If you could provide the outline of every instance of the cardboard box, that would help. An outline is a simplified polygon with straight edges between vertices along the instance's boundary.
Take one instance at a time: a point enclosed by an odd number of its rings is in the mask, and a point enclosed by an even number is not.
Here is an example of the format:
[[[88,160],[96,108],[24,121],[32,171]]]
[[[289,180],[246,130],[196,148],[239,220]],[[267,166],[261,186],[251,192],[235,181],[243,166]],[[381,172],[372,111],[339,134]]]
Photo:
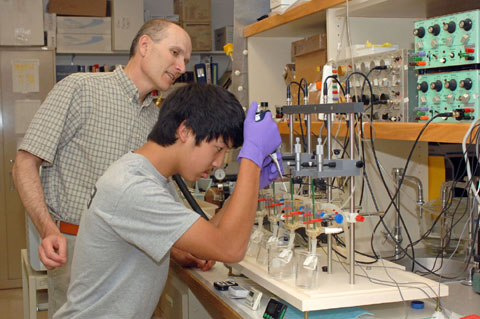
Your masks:
[[[44,13],[44,30],[46,37],[46,43],[47,47],[56,48],[56,14],[46,13]]]
[[[326,34],[318,34],[298,41],[292,42],[291,49],[291,55],[292,61],[295,61],[296,57],[313,52],[319,50],[325,50],[327,47],[327,43]]]
[[[59,15],[84,16],[105,17],[107,16],[107,0],[50,0],[48,5],[49,13],[55,13]]]
[[[222,28],[216,29],[214,33],[215,35],[215,50],[219,51],[223,51],[223,48],[225,44],[229,43],[233,43],[233,25],[229,25]]]
[[[198,23],[211,23],[211,0],[174,0],[174,13],[178,14],[181,22]]]
[[[296,57],[295,70],[295,75],[296,81],[300,81],[302,77],[305,77],[308,83],[313,83],[317,81],[321,81],[322,75],[322,70],[327,61],[327,54],[326,50],[319,50],[305,54]]]
[[[42,0],[19,1],[15,0],[2,0],[0,3],[0,45],[25,46],[40,45],[44,45],[44,39],[43,8]]]
[[[144,21],[147,21],[153,18],[158,17],[173,16],[174,14],[174,1],[172,0],[164,0],[160,1],[144,1]]]
[[[144,4],[143,0],[112,0],[112,23],[111,27],[112,37],[112,50],[130,50],[131,43],[138,31],[144,23]]]
[[[111,52],[111,35],[103,34],[63,34],[57,33],[57,53],[100,53]]]
[[[57,34],[101,34],[110,35],[112,31],[111,17],[102,18],[98,17],[77,17],[57,16]]]
[[[190,36],[192,43],[192,51],[210,51],[212,48],[212,31],[211,24],[184,23],[183,22],[182,26]]]

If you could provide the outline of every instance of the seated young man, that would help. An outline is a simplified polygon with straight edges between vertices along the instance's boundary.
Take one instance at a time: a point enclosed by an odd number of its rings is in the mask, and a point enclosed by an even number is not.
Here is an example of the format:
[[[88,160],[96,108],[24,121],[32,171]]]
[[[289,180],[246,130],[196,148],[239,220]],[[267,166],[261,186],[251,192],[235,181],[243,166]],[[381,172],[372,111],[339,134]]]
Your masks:
[[[151,318],[167,279],[170,253],[170,249],[174,246],[202,259],[235,262],[242,260],[246,250],[254,221],[259,188],[268,185],[277,175],[275,168],[268,155],[275,151],[282,141],[277,126],[270,116],[265,116],[262,121],[255,122],[256,103],[252,103],[245,117],[242,107],[232,94],[220,87],[210,85],[192,84],[179,89],[170,94],[161,108],[158,120],[144,145],[135,152],[127,154],[111,165],[97,182],[91,196],[87,211],[82,217],[74,254],[70,284],[67,295],[68,302],[55,314],[54,318]],[[228,202],[217,215],[209,221],[202,219],[193,211],[185,207],[174,190],[170,177],[179,173],[186,181],[194,181],[201,177],[207,177],[214,168],[221,167],[226,151],[231,148],[239,147],[244,143],[239,155],[240,166],[236,187]]]

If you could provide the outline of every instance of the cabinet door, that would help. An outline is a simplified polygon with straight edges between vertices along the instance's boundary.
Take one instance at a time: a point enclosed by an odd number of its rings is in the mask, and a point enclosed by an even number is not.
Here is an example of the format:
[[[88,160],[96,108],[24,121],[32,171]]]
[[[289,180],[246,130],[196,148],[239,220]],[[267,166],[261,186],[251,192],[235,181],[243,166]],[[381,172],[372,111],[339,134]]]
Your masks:
[[[19,287],[21,283],[21,267],[20,250],[26,247],[25,222],[25,216],[24,209],[15,188],[12,175],[12,168],[17,148],[23,137],[30,121],[38,108],[54,84],[54,73],[55,59],[53,50],[44,50],[40,48],[15,49],[3,48],[0,51],[0,69],[1,85],[0,98],[2,127],[1,132],[3,136],[0,145],[2,151],[0,161],[1,193],[0,210],[0,288]]]

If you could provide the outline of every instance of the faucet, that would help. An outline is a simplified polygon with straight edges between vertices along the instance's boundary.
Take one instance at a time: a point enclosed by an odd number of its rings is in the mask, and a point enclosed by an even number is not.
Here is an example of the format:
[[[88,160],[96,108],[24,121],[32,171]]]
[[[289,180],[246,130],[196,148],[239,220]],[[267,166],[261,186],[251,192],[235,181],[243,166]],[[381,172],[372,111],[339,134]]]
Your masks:
[[[397,190],[396,205],[398,209],[397,214],[395,221],[395,229],[394,233],[395,245],[395,259],[399,259],[401,256],[401,249],[400,249],[403,238],[401,233],[400,220],[400,207],[401,203],[400,198],[400,182],[405,169],[401,168],[394,168],[392,171]],[[425,204],[423,192],[423,185],[420,179],[414,176],[406,175],[404,177],[404,181],[408,180],[409,181],[414,183],[417,187],[417,199],[416,203],[419,207],[420,218],[424,217],[423,216],[423,205]]]

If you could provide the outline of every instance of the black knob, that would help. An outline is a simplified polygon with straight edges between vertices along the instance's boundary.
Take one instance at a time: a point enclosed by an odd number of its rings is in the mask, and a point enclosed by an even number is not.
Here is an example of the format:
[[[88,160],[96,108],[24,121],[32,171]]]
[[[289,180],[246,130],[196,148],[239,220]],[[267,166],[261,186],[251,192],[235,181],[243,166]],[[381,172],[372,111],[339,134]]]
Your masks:
[[[341,153],[341,150],[339,149],[334,149],[333,151],[334,155],[338,155],[337,156]]]
[[[465,31],[469,31],[472,27],[472,20],[471,20],[467,18],[468,19],[462,20],[460,21],[459,26],[459,27],[464,29]]]
[[[466,80],[461,80],[459,84],[460,87],[466,89],[466,90],[470,90],[472,86],[472,80],[469,78],[464,79]]]
[[[456,29],[456,25],[454,21],[450,21],[449,23],[444,23],[443,28],[444,30],[450,32],[448,33],[453,33]]]
[[[418,38],[423,38],[425,35],[425,29],[422,27],[418,27],[420,28],[414,29],[413,33],[414,35],[420,37]]]
[[[369,96],[365,95],[362,95],[362,100],[364,105],[368,105],[370,104],[370,100]]]
[[[440,32],[440,26],[438,24],[434,24],[436,25],[431,26],[428,28],[428,32],[434,34],[432,35],[437,36]]]
[[[335,168],[336,166],[336,162],[330,162],[326,164],[323,164],[323,166],[326,166],[330,168]]]
[[[365,167],[364,166],[364,162],[362,161],[357,161],[356,163],[356,167],[359,168]]]
[[[433,82],[430,84],[430,88],[433,90],[436,90],[437,92],[441,91],[441,90],[443,86],[442,87],[442,82],[440,80],[436,80],[438,81]]]
[[[445,84],[445,88],[447,88],[451,90],[451,91],[455,91],[456,87],[457,87],[457,84],[456,80],[452,79],[451,80],[446,82]]]
[[[419,90],[423,92],[424,93],[428,91],[428,83],[425,81],[422,82],[417,84],[417,90]]]
[[[380,100],[383,101],[389,100],[389,95],[382,93],[380,96]]]

